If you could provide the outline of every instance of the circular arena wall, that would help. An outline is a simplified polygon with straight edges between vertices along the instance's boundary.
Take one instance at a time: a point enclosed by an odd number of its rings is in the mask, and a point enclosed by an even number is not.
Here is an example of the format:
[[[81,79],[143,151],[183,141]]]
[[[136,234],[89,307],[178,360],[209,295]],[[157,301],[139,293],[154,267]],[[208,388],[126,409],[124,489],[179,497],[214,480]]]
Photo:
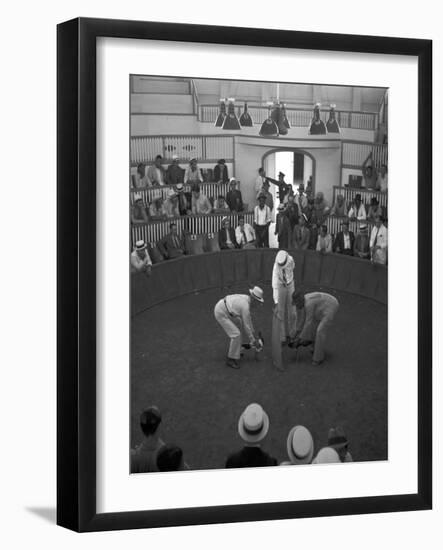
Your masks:
[[[278,249],[233,250],[185,256],[177,259],[164,261],[153,266],[151,276],[147,277],[143,272],[131,276],[131,315],[134,316],[157,304],[188,294],[213,288],[220,288],[242,283],[251,286],[271,280],[273,264]],[[387,306],[387,268],[361,259],[335,254],[322,255],[314,251],[305,251],[293,250],[288,252],[294,257],[296,283],[300,285],[326,287],[347,292],[375,300]]]

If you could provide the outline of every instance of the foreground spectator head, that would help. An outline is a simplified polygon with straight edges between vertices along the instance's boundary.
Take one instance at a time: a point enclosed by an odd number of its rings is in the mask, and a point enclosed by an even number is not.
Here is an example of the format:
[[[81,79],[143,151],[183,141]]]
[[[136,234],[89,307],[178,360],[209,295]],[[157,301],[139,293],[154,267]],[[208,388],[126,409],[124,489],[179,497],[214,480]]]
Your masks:
[[[321,464],[338,463],[340,462],[340,458],[336,450],[330,447],[325,447],[320,450],[315,458],[312,462],[312,464]]]
[[[308,429],[300,425],[296,425],[290,431],[287,440],[287,449],[288,455],[292,464],[310,464],[312,460],[314,451],[314,445],[312,436]]]
[[[260,405],[255,403],[252,403],[246,407],[239,419],[238,426],[238,432],[243,441],[248,444],[258,444],[264,439],[268,432],[269,428],[269,417]]]
[[[348,447],[349,443],[344,431],[342,427],[338,426],[335,428],[331,428],[328,433],[328,447],[335,449],[339,456],[341,461],[344,461],[348,452]]]
[[[182,449],[180,447],[172,445],[166,445],[158,452],[157,459],[157,467],[160,472],[172,471],[176,471],[183,470],[184,466],[183,455]]]
[[[143,433],[146,437],[152,436],[156,433],[159,426],[161,422],[161,415],[159,409],[155,406],[153,406],[143,411],[140,417],[140,426]]]

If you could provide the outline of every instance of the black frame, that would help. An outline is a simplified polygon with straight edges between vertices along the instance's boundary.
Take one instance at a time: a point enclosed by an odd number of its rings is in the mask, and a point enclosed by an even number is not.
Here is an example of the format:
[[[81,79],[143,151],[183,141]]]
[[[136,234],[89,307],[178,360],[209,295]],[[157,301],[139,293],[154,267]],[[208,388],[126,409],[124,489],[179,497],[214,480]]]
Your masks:
[[[427,40],[241,28],[184,24],[79,18],[58,25],[57,130],[58,230],[57,351],[57,453],[57,524],[78,531],[91,531],[294,518],[430,509],[432,505],[432,41]],[[308,501],[251,504],[181,509],[96,514],[96,242],[92,237],[96,231],[96,37],[145,39],[351,52],[408,55],[418,57],[418,178],[420,187],[426,185],[426,193],[418,193],[418,491],[414,494]]]

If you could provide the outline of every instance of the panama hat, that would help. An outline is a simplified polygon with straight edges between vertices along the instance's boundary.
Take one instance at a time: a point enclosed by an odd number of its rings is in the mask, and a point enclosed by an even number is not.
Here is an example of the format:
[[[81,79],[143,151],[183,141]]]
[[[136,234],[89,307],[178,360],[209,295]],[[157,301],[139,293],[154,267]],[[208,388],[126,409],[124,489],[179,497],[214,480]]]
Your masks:
[[[148,247],[147,246],[144,241],[145,240],[138,240],[136,243],[136,250],[144,250]]]
[[[269,429],[269,417],[260,405],[256,403],[249,404],[239,418],[238,429],[239,434],[244,441],[250,443],[257,443],[264,439]]]
[[[282,250],[281,250],[277,253],[276,257],[276,261],[278,265],[283,266],[286,264],[288,258],[288,254],[286,251]]]
[[[292,464],[310,464],[312,460],[314,451],[314,445],[312,436],[309,430],[303,426],[297,425],[290,430],[287,440],[287,452]]]
[[[252,288],[254,289],[250,289],[249,292],[251,296],[252,297],[258,301],[262,303],[264,302],[263,295],[263,291],[260,287],[256,286]]]
[[[336,450],[330,447],[323,447],[318,453],[316,457],[312,462],[312,464],[321,464],[336,463],[340,463],[340,459],[338,454]]]
[[[328,433],[328,446],[334,449],[338,450],[348,445],[348,440],[342,427],[338,426],[338,427],[330,429]]]

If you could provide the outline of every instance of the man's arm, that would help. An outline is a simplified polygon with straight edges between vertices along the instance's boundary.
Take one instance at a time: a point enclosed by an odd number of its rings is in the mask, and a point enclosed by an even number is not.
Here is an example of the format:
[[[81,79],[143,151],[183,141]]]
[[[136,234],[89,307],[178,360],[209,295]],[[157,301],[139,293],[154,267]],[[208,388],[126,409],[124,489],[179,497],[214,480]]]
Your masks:
[[[275,264],[274,264],[273,268],[272,277],[272,282],[273,296],[274,304],[278,304],[278,293],[279,281],[277,268]]]
[[[366,158],[363,163],[361,167],[362,172],[363,176],[364,178],[365,176],[365,170],[368,164],[369,164],[369,160],[372,160],[372,151],[371,151]],[[371,165],[373,166],[373,164],[371,161]]]
[[[326,245],[326,253],[332,253],[332,239],[331,235],[328,235],[326,239],[327,244]]]
[[[243,328],[249,339],[251,344],[254,344],[256,340],[255,338],[254,329],[250,312],[249,304],[242,307],[241,313]]]

